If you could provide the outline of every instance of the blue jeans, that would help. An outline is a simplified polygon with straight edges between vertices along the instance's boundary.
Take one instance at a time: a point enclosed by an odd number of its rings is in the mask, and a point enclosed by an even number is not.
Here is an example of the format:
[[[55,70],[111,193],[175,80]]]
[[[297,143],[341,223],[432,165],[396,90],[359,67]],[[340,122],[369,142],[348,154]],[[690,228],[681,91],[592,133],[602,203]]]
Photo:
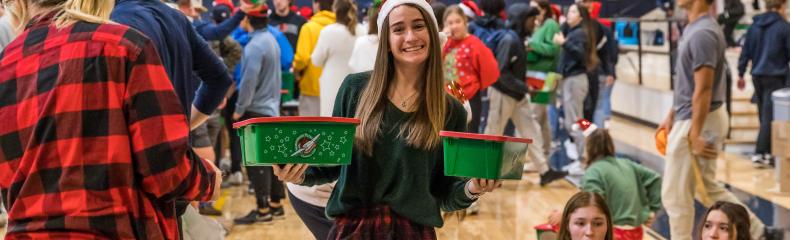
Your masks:
[[[609,120],[611,116],[611,97],[612,91],[614,84],[610,86],[606,86],[606,76],[599,76],[599,90],[598,99],[595,111],[593,116],[593,122],[599,127],[605,127],[605,121]]]

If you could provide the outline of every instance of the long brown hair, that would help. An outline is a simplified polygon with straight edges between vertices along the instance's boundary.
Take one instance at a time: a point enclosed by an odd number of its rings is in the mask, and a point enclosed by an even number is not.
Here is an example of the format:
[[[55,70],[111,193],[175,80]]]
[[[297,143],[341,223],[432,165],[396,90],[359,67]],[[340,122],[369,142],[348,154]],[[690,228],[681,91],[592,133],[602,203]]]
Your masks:
[[[545,15],[544,13],[543,17],[544,22],[545,20],[550,18],[554,19],[555,18],[553,10],[548,0],[535,0],[535,1],[539,8],[544,10],[545,11]]]
[[[448,99],[443,89],[444,81],[441,54],[441,47],[436,24],[425,10],[413,4],[403,4],[419,10],[428,27],[430,39],[429,53],[424,72],[417,79],[422,79],[423,84],[419,85],[416,110],[408,121],[402,125],[398,136],[405,136],[408,145],[424,150],[431,150],[440,144],[439,132],[444,128],[446,116]],[[395,74],[394,58],[389,49],[389,38],[390,34],[389,17],[388,15],[383,22],[375,65],[370,80],[361,95],[356,111],[355,116],[361,120],[361,124],[357,126],[355,138],[355,146],[368,156],[372,155],[374,142],[380,133],[384,110],[388,100],[388,89]]]
[[[729,230],[730,236],[736,235],[734,240],[752,240],[750,233],[750,225],[748,212],[742,205],[724,201],[717,201],[707,210],[698,227],[698,239],[702,239],[702,231],[709,215],[713,210],[718,210],[724,213],[730,221],[730,228]]]
[[[18,24],[15,28],[20,30],[33,16],[30,15],[29,8],[33,5],[40,7],[51,7],[57,9],[57,15],[54,22],[56,28],[62,28],[72,24],[78,21],[82,21],[96,23],[106,23],[110,22],[109,17],[112,10],[115,4],[114,0],[2,0],[5,6],[11,14],[11,18]]]
[[[613,157],[615,154],[615,150],[612,138],[607,129],[597,129],[590,134],[585,140],[586,162],[587,167],[591,166],[595,161],[608,157]]]
[[[581,24],[582,29],[585,33],[587,39],[585,48],[587,52],[585,61],[585,65],[588,71],[593,71],[597,66],[600,61],[597,55],[597,33],[596,29],[595,20],[591,18],[587,7],[580,3],[577,3],[572,6],[576,6],[579,13],[582,19]]]
[[[586,207],[593,206],[599,209],[604,214],[606,218],[607,232],[604,239],[607,240],[613,240],[613,227],[611,214],[607,205],[603,197],[596,193],[583,191],[574,195],[567,203],[563,211],[558,240],[571,240],[569,229],[570,221],[570,215],[578,209]]]
[[[342,24],[346,26],[348,30],[352,35],[356,35],[357,19],[356,15],[357,7],[355,3],[351,0],[335,0],[333,6],[333,10],[336,16],[336,23]]]

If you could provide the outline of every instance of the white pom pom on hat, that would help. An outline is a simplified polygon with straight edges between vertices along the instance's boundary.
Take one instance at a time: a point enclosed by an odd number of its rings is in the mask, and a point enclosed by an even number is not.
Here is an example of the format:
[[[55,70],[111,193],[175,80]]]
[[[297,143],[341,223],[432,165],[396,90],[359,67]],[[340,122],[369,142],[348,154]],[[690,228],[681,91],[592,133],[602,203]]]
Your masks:
[[[572,125],[572,130],[575,131],[582,131],[584,136],[587,137],[593,132],[598,129],[598,126],[588,120],[581,118],[578,121]]]
[[[433,22],[435,26],[439,26],[437,20],[432,8],[428,2],[424,0],[385,0],[385,1],[380,8],[379,15],[377,19],[378,28],[378,32],[381,33],[382,28],[384,21],[392,10],[401,5],[406,4],[412,4],[417,6],[421,8],[426,12],[427,12]]]

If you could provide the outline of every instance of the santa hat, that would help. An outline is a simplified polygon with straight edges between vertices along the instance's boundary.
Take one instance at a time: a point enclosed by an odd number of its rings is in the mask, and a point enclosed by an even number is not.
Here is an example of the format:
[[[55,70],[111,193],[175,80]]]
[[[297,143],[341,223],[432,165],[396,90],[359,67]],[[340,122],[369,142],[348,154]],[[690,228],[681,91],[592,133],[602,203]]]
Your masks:
[[[467,17],[471,18],[483,16],[482,12],[474,1],[468,0],[464,0],[457,6],[459,6]]]
[[[255,9],[248,12],[247,13],[248,16],[263,18],[269,16],[269,9],[267,5],[268,4],[262,4],[255,8]]]
[[[216,0],[213,2],[213,6],[217,7],[218,6],[226,6],[230,9],[232,10],[235,9],[235,6],[231,0]]]
[[[598,126],[588,120],[581,118],[580,118],[577,122],[572,125],[572,130],[575,131],[583,131],[583,135],[586,137],[588,136],[596,130],[598,129]]]
[[[378,28],[378,32],[382,32],[382,26],[384,25],[384,21],[388,16],[391,11],[397,7],[404,4],[411,4],[415,5],[425,11],[429,15],[434,26],[438,26],[437,20],[435,16],[432,8],[426,0],[382,0],[383,3],[380,9],[378,18],[377,19]]]

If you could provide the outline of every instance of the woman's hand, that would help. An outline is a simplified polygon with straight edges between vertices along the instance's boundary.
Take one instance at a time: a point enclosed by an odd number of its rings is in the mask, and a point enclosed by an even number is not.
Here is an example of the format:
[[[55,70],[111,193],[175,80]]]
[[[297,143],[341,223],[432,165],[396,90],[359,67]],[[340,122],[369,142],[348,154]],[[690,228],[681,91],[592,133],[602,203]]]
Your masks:
[[[281,167],[275,164],[276,165],[272,165],[273,171],[280,181],[287,182],[295,184],[301,184],[304,180],[304,174],[309,165],[305,164],[287,164]]]
[[[469,192],[476,195],[482,194],[487,192],[491,192],[496,188],[497,188],[501,185],[501,181],[498,180],[484,179],[473,178],[469,180],[470,184],[467,185]]]
[[[564,35],[560,32],[559,32],[555,34],[553,40],[555,44],[559,45],[563,45],[566,41],[566,39]]]

